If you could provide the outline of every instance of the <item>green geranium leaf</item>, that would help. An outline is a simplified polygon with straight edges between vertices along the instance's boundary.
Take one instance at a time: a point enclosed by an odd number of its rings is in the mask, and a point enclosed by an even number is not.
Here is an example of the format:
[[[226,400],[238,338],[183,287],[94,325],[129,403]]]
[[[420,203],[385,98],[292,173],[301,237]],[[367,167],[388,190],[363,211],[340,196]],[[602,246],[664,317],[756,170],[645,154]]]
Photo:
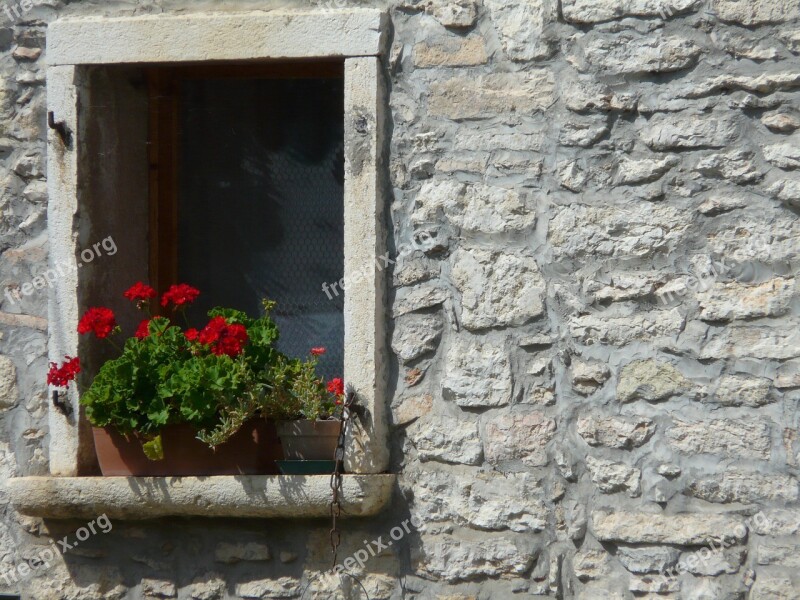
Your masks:
[[[151,440],[143,444],[142,443],[142,448],[147,458],[154,461],[163,460],[164,456],[161,435],[159,434]]]

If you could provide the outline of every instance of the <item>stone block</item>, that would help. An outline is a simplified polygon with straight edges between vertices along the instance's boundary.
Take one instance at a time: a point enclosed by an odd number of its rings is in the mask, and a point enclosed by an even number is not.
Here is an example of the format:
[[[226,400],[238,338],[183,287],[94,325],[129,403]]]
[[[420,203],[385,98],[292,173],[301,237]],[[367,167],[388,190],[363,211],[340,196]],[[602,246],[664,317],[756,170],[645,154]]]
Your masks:
[[[273,579],[259,579],[236,584],[236,593],[240,598],[249,599],[260,600],[264,598],[276,599],[289,598],[295,598],[302,589],[300,580],[292,577],[280,577]]]
[[[640,185],[644,183],[649,183],[658,180],[671,169],[681,163],[680,160],[676,155],[670,155],[660,159],[624,159],[620,161],[614,183],[618,185]]]
[[[19,400],[17,386],[17,381],[16,368],[13,362],[9,357],[0,355],[0,409],[6,409],[16,405]]]
[[[414,65],[419,68],[444,67],[473,66],[487,63],[488,58],[484,38],[479,35],[463,37],[453,36],[432,38],[414,45]]]
[[[663,252],[668,252],[681,244],[690,223],[686,214],[671,206],[647,206],[646,211],[640,206],[588,206],[575,204],[554,209],[549,229],[549,240],[557,257],[587,257],[644,258]]]
[[[723,548],[717,545],[712,548],[707,547],[691,552],[683,552],[678,563],[686,565],[688,573],[705,577],[713,577],[725,574],[734,574],[738,572],[747,555],[746,549],[741,546],[735,546],[728,548]]]
[[[508,351],[502,346],[487,342],[482,342],[476,339],[461,339],[456,340],[448,352],[446,369],[442,384],[443,395],[447,398],[452,399],[461,407],[489,407],[504,406],[510,402],[513,386],[511,367]]]
[[[796,600],[800,591],[800,586],[796,586],[790,578],[773,574],[764,574],[764,576],[757,578],[751,590],[750,595],[748,600]]]
[[[645,143],[653,150],[660,151],[686,150],[708,148],[725,148],[737,138],[737,128],[732,116],[705,115],[657,115],[653,116],[642,130],[640,135]]]
[[[521,460],[523,464],[530,466],[544,466],[548,462],[546,447],[549,441],[554,437],[556,430],[556,424],[554,420],[547,417],[542,412],[519,413],[515,412],[488,421],[486,425],[486,456],[488,461],[495,465],[504,461]]]
[[[577,578],[582,582],[603,579],[607,577],[612,571],[611,558],[607,552],[601,549],[591,549],[585,550],[581,549],[573,558],[573,570]]]
[[[609,448],[630,450],[644,445],[654,434],[656,427],[652,420],[642,417],[606,416],[591,415],[579,417],[577,421],[577,433],[591,446],[600,446]]]
[[[451,536],[433,537],[423,536],[420,550],[415,562],[420,570],[451,583],[489,577],[498,578],[521,577],[532,567],[536,556],[530,540],[519,537],[485,537],[481,540],[461,539]]]
[[[754,163],[754,152],[747,150],[738,149],[722,154],[713,154],[699,161],[696,167],[697,172],[707,177],[725,180],[738,185],[743,185],[756,183],[764,177],[764,172]]]
[[[581,24],[592,24],[630,17],[667,19],[696,9],[700,4],[699,0],[563,0],[562,7],[564,18],[569,22]]]
[[[680,554],[680,549],[667,546],[638,546],[618,545],[616,557],[628,571],[638,574],[659,573],[669,569],[677,564]]]
[[[477,18],[477,3],[473,0],[433,0],[429,5],[428,10],[439,23],[445,27],[455,29],[469,28],[474,24]]]
[[[402,398],[398,404],[393,406],[394,424],[401,426],[412,422],[430,413],[433,405],[433,397],[429,394]]]
[[[536,221],[536,213],[531,199],[526,193],[515,190],[476,183],[467,184],[452,180],[432,180],[424,184],[417,195],[415,207],[412,217],[412,223],[421,225],[438,222],[443,217],[465,232],[493,234],[530,231]]]
[[[790,322],[781,328],[747,325],[727,327],[723,329],[713,331],[708,337],[706,342],[699,351],[699,359],[751,358],[785,360],[800,357],[800,328],[795,324]]]
[[[641,492],[640,487],[641,471],[623,463],[587,456],[586,464],[594,483],[602,493],[609,494],[624,491],[631,497],[638,497]]]
[[[494,251],[476,247],[457,249],[451,259],[453,283],[460,294],[460,321],[465,328],[472,331],[495,327],[506,327],[523,325],[544,313],[545,284],[535,257],[531,254],[519,252]]]
[[[625,33],[616,32],[609,36],[595,36],[590,34],[582,43],[582,54],[586,62],[585,70],[593,70],[603,74],[639,75],[680,71],[694,65],[701,53],[700,47],[689,38],[678,36],[668,36],[657,34],[642,36]]]
[[[483,457],[483,449],[476,424],[469,421],[463,421],[445,417],[432,417],[420,420],[409,426],[408,435],[410,440],[417,450],[419,459],[423,461],[437,461],[441,462],[474,465],[481,464]]]
[[[431,83],[428,101],[428,113],[432,116],[437,116],[457,120],[495,117],[502,114],[532,115],[549,107],[555,100],[555,86],[553,73],[545,69],[523,73],[496,73],[474,77],[454,77],[444,81],[435,81]]]
[[[119,18],[94,17],[58,20],[49,27],[47,37],[47,58],[50,65],[136,63],[164,63],[185,61],[234,60],[262,59],[266,57],[298,58],[332,56],[373,56],[379,54],[385,41],[386,15],[378,10],[352,9],[298,13],[283,11],[253,11],[242,13],[164,14]],[[152,44],[153,39],[162,40],[159,44]],[[298,44],[297,39],[304,39],[306,43]]]
[[[767,161],[780,168],[786,170],[794,170],[800,167],[800,147],[795,143],[785,143],[771,144],[763,148],[764,157]]]
[[[763,317],[776,317],[784,315],[789,311],[792,302],[797,295],[797,286],[795,278],[773,278],[763,283],[752,285],[748,285],[735,282],[714,282],[710,289],[697,292],[697,298],[700,304],[700,318],[712,321],[725,321]]]
[[[777,400],[771,392],[771,381],[766,378],[742,376],[738,375],[725,375],[718,378],[716,387],[709,400],[723,406],[744,406],[756,408],[766,405]]]
[[[800,17],[800,7],[792,3],[787,4],[781,0],[713,0],[712,7],[719,19],[725,22],[751,27],[761,25],[786,22]]]
[[[754,515],[751,520],[752,524],[751,527],[754,532],[760,535],[777,537],[780,536],[790,536],[800,533],[800,510],[796,509],[780,508],[766,508]]]
[[[610,378],[611,374],[610,370],[605,364],[582,361],[577,359],[572,362],[571,368],[572,384],[574,389],[579,393],[583,395],[588,395],[594,392],[600,387]]]
[[[646,513],[624,511],[610,512],[597,510],[593,512],[591,529],[598,540],[630,543],[655,544],[703,545],[723,539],[740,541],[746,538],[747,528],[742,519],[728,516],[711,514],[680,514]]]
[[[544,59],[552,55],[556,41],[546,34],[546,25],[557,20],[556,2],[552,0],[524,0],[512,3],[501,0],[483,0],[488,9],[504,51],[511,60],[519,62]]]
[[[629,402],[640,399],[650,402],[663,401],[688,392],[693,386],[672,364],[651,359],[633,361],[621,369],[617,386],[617,399],[621,402]]]
[[[676,419],[672,427],[667,429],[666,434],[669,447],[689,455],[704,454],[716,454],[729,457],[768,460],[771,452],[771,429],[769,423],[762,419],[749,419],[745,420],[723,419],[696,421],[687,421]]]
[[[761,473],[739,469],[729,469],[725,473],[702,476],[691,482],[686,492],[692,496],[708,502],[721,503],[738,503],[793,502],[798,499],[798,481],[789,475]],[[794,523],[794,515],[790,512],[776,514],[774,522],[754,519],[753,522],[763,530],[782,530],[788,528],[790,523]]]
[[[394,352],[405,364],[423,355],[436,350],[444,325],[441,315],[424,315],[411,313],[398,318],[395,322],[391,345]]]
[[[252,542],[250,543],[222,543],[218,545],[215,551],[215,558],[216,562],[228,564],[232,564],[240,562],[267,561],[272,558],[268,545]]]
[[[800,545],[788,543],[777,543],[763,542],[759,544],[757,552],[757,561],[759,565],[775,565],[795,570],[800,568]]]
[[[569,325],[573,338],[580,342],[588,345],[597,344],[607,344],[615,346],[623,346],[632,342],[652,342],[658,347],[663,347],[669,339],[676,337],[683,327],[684,321],[677,309],[645,312],[633,312],[627,307],[619,310],[609,309],[600,312],[574,317],[569,320]]]

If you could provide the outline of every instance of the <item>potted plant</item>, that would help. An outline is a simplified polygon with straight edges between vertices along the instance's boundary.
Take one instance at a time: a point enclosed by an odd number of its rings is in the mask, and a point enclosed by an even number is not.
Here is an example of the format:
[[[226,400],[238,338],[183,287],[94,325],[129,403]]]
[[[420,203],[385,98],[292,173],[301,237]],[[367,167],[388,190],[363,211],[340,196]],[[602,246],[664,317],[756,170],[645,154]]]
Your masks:
[[[325,347],[311,348],[309,358],[304,361],[294,361],[275,371],[289,376],[278,384],[283,393],[272,396],[268,401],[275,403],[267,410],[277,423],[277,431],[283,448],[285,460],[279,464],[283,473],[290,474],[328,473],[333,471],[335,464],[334,457],[342,426],[342,410],[344,402],[344,384],[342,378],[335,378],[326,383],[316,372],[318,357],[326,352]],[[283,362],[288,359],[282,358],[278,362]]]
[[[216,307],[208,312],[209,322],[201,329],[183,328],[165,316],[150,316],[142,321],[136,331],[119,349],[119,356],[105,362],[79,399],[93,428],[98,461],[103,475],[203,475],[276,473],[275,461],[284,457],[271,418],[294,412],[281,404],[293,405],[296,392],[305,388],[299,379],[308,375],[309,367],[317,362],[290,359],[274,348],[280,333],[270,314],[276,303],[265,300],[263,317],[252,318],[240,311]],[[78,332],[109,341],[122,332],[111,309],[99,307],[89,309],[79,321]],[[186,284],[174,285],[162,296],[161,305],[174,316],[182,314],[201,292]],[[65,388],[80,373],[80,360],[68,356],[62,365],[52,364],[47,384]],[[155,290],[140,281],[123,294],[141,310],[150,311],[150,303],[156,296]]]

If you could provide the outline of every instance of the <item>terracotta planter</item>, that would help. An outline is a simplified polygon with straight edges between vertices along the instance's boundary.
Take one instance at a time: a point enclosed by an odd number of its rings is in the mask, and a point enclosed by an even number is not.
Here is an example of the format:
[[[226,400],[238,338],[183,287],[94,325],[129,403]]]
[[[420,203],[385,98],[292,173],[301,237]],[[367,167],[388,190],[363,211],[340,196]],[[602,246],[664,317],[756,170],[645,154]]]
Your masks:
[[[327,461],[334,460],[335,451],[342,425],[341,421],[333,420],[318,421],[298,420],[277,423],[277,431],[280,438],[286,460],[322,460]]]
[[[283,454],[274,424],[261,419],[250,420],[227,442],[213,450],[196,438],[196,429],[189,425],[169,425],[161,431],[165,459],[152,462],[144,455],[140,441],[135,435],[123,436],[114,428],[93,428],[95,447],[102,474],[108,476],[194,476],[278,474],[275,460],[280,460]]]

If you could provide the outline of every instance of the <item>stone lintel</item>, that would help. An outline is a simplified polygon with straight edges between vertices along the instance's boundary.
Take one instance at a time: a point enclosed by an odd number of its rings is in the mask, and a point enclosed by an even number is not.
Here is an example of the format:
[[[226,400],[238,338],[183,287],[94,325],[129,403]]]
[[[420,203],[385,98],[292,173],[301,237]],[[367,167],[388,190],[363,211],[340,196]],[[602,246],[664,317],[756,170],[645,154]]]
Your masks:
[[[387,14],[375,9],[350,9],[310,13],[285,11],[229,13],[203,13],[112,18],[97,17],[67,18],[56,21],[49,26],[47,37],[47,58],[49,66],[132,63],[159,63],[254,60],[267,58],[274,59],[374,56],[382,52],[385,40]]]

